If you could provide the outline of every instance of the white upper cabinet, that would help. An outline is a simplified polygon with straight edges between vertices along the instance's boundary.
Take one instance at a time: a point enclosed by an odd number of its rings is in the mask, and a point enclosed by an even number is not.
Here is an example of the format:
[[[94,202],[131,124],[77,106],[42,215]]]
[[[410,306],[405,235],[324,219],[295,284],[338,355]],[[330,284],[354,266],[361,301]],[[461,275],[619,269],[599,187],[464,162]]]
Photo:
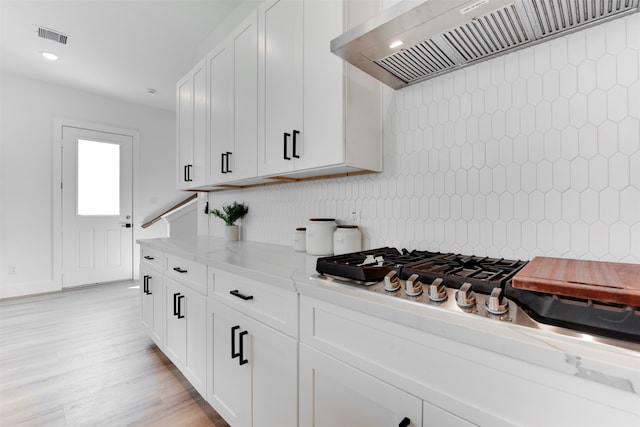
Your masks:
[[[177,189],[188,189],[203,185],[205,181],[206,143],[207,99],[207,81],[206,64],[204,60],[196,65],[190,72],[177,83],[177,130]]]
[[[207,184],[217,184],[257,177],[257,99],[258,45],[257,14],[255,10],[218,48],[213,50],[207,57],[207,66],[209,78],[209,151]]]
[[[367,19],[379,9],[379,0],[265,0],[215,49],[177,84],[178,189],[214,189],[221,186],[240,186],[270,182],[274,180],[327,176],[349,173],[382,171],[381,86],[378,81],[344,62],[330,51],[330,41],[351,26]]]
[[[306,1],[268,0],[259,7],[260,46],[259,77],[259,138],[258,173],[263,176],[277,176],[302,177],[327,175],[360,171],[381,171],[381,91],[379,83],[363,73],[358,73],[330,52],[330,41],[344,31],[345,14],[358,23],[359,16],[355,13],[344,13],[349,4],[341,1]],[[377,10],[378,3],[373,1],[363,3]],[[359,5],[358,13],[368,14],[367,8]]]

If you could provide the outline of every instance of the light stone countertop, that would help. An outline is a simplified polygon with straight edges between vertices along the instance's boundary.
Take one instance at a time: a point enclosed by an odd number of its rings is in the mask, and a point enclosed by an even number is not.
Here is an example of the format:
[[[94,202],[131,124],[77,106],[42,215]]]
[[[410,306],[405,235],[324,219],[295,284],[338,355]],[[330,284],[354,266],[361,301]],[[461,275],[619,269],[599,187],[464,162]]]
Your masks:
[[[573,376],[580,377],[624,391],[623,396],[629,399],[627,404],[637,408],[640,418],[640,343],[629,349],[594,342],[588,338],[580,339],[555,333],[544,329],[539,330],[469,315],[440,310],[427,305],[389,297],[350,286],[312,279],[317,257],[293,251],[292,247],[243,241],[229,242],[215,238],[200,237],[196,242],[188,242],[175,239],[151,239],[137,240],[140,245],[196,261],[212,267],[275,286],[290,289],[298,293],[384,319],[519,360]]]

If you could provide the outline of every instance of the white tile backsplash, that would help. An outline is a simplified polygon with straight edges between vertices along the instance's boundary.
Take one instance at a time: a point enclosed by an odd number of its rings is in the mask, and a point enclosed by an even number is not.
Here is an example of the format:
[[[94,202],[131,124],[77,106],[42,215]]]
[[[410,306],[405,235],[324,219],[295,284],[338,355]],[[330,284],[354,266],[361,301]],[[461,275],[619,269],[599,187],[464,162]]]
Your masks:
[[[345,223],[351,210],[360,210],[365,247],[393,246],[525,259],[540,255],[640,262],[640,17],[640,13],[616,20],[491,60],[397,91],[387,90],[384,129],[384,173],[213,193],[209,194],[210,205],[217,206],[236,200],[248,203],[250,210],[242,225],[244,240],[291,245],[295,227],[305,225],[309,217],[334,217]],[[210,234],[222,236],[222,221],[210,218]]]

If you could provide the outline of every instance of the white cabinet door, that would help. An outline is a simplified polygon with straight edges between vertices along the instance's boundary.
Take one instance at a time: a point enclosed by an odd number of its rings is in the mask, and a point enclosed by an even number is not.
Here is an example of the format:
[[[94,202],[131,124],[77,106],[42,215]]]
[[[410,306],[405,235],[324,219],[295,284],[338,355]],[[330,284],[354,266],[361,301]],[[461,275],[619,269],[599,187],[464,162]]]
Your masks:
[[[183,365],[186,354],[186,322],[183,321],[182,315],[179,310],[180,306],[182,305],[181,292],[184,286],[166,276],[164,279],[165,285],[165,320],[166,330],[165,353],[170,360],[179,368]]]
[[[257,174],[257,148],[258,46],[257,11],[253,11],[223,43],[208,56],[207,63],[209,78],[210,127],[209,138],[209,173],[207,179],[207,184],[218,184],[250,178],[255,178]]]
[[[185,318],[181,319],[186,323],[186,344],[184,364],[183,368],[181,369],[185,376],[198,392],[204,397],[206,396],[206,298],[196,292],[183,286],[182,293],[185,298],[180,300],[181,304],[179,308],[180,314]]]
[[[379,380],[329,356],[301,343],[300,348],[300,426],[327,427],[343,426],[356,427],[422,426],[422,400],[399,389]]]
[[[142,265],[140,269],[140,287],[141,303],[140,301],[142,323],[145,328],[150,334],[154,327],[154,309],[153,280],[155,280],[155,275],[151,274],[151,269]]]
[[[281,426],[296,426],[298,417],[297,410],[297,341],[210,298],[208,307],[210,330],[213,334],[212,357],[212,386],[209,396],[209,402],[233,427],[244,426],[262,427]]]
[[[241,364],[241,360],[246,360],[250,352],[250,336],[239,334],[246,329],[240,330],[243,317],[240,313],[225,310],[222,305],[209,300],[208,319],[211,324],[210,330],[213,336],[212,369],[212,385],[209,396],[209,402],[223,417],[229,424],[235,427],[251,426],[251,365],[247,363]],[[239,350],[242,342],[242,352]]]
[[[231,39],[233,47],[234,56],[233,69],[233,90],[234,96],[233,123],[234,129],[233,148],[227,156],[229,165],[227,172],[229,180],[238,180],[257,177],[258,115],[258,34],[257,11],[254,11],[239,27],[232,35]]]
[[[177,183],[178,189],[188,189],[203,185],[205,180],[206,144],[207,97],[206,86],[207,81],[205,60],[203,60],[181,80],[177,84],[177,170]]]
[[[330,41],[343,33],[343,1],[305,1],[304,6],[304,42],[303,71],[304,79],[303,128],[302,141],[297,148],[299,158],[294,159],[296,170],[328,166],[343,163],[345,159],[343,82],[344,61],[329,50]]]
[[[228,43],[223,43],[223,45],[212,52],[207,59],[209,79],[210,126],[209,137],[209,161],[207,182],[214,184],[226,181],[227,152],[232,151],[233,139],[233,52]]]
[[[165,295],[166,336],[165,347],[165,353],[202,396],[206,396],[206,298],[202,295],[179,283],[172,279],[164,276],[166,290]]]
[[[294,160],[297,154],[294,150],[294,137],[296,144],[296,151],[304,138],[302,130],[302,71],[303,1],[272,0],[262,3],[259,9],[259,25],[261,33],[260,58],[259,70],[260,84],[259,116],[260,132],[258,174],[263,175],[278,174],[294,170]]]
[[[147,331],[152,339],[157,345],[162,347],[164,344],[164,296],[163,277],[160,272],[143,264],[140,269],[141,312],[142,322]]]

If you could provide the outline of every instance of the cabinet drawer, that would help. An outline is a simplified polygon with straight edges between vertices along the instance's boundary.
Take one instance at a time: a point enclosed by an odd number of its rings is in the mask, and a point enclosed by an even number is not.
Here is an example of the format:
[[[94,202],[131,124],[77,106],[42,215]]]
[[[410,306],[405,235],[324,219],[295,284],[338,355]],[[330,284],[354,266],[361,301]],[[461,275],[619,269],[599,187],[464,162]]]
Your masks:
[[[205,295],[207,294],[207,269],[206,265],[190,260],[185,259],[174,255],[166,254],[165,274],[173,278],[179,282]]]
[[[160,269],[162,268],[162,259],[163,253],[157,250],[145,247],[141,247],[141,261],[142,265],[151,265]]]
[[[232,307],[249,316],[293,337],[298,337],[298,297],[297,293],[236,275],[211,268],[209,268],[209,278],[213,294],[220,301]]]

